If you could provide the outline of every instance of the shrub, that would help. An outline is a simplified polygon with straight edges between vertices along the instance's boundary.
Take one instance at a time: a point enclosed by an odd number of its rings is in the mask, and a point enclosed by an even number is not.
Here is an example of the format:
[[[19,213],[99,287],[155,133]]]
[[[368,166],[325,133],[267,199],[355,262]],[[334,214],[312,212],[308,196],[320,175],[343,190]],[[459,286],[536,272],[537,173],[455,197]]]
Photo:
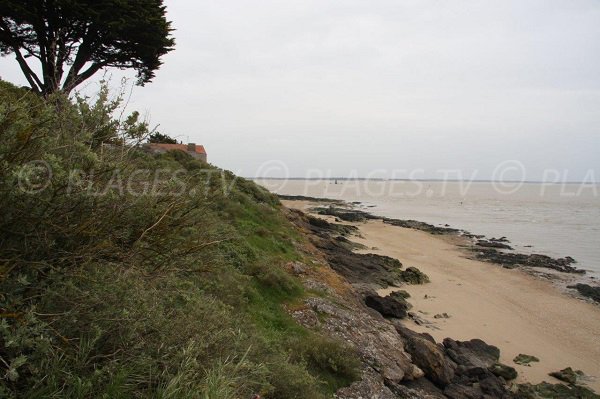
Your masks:
[[[278,199],[255,184],[196,160],[181,152],[152,156],[136,149],[135,142],[147,127],[133,117],[120,124],[109,113],[116,108],[104,91],[96,100],[80,99],[73,103],[57,94],[47,101],[0,81],[0,359],[0,397],[87,397],[238,398],[261,392],[275,398],[320,398],[354,376],[352,356],[334,342],[320,340],[294,322],[281,305],[304,296],[302,286],[279,265],[300,257],[292,244],[299,236],[278,210]],[[153,184],[157,170],[172,172],[152,190],[144,189]],[[207,180],[207,174],[215,174],[225,180]]]

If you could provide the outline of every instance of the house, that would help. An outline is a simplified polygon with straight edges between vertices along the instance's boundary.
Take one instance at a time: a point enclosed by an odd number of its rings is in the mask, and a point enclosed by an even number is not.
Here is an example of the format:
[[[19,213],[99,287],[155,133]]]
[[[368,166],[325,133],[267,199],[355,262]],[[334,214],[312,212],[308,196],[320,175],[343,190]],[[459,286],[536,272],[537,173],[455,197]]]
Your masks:
[[[207,162],[207,154],[205,149],[203,145],[198,145],[194,143],[182,144],[174,144],[152,143],[146,143],[143,147],[150,152],[155,153],[163,153],[174,150],[177,150],[185,152],[197,159]]]

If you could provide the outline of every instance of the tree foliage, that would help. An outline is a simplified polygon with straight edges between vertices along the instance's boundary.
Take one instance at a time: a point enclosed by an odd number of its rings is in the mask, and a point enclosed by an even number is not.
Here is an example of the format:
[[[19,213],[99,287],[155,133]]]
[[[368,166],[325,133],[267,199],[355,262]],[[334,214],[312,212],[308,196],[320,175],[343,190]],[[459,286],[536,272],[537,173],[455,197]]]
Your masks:
[[[153,132],[155,133],[150,134],[148,138],[148,142],[151,143],[172,144],[178,144],[177,140],[169,136],[169,135],[158,132]]]
[[[171,24],[166,18],[166,8],[161,0],[2,0],[0,4],[0,55],[14,55],[31,88],[36,92],[46,95],[61,90],[68,93],[97,72],[105,68],[133,69],[137,72],[138,84],[142,85],[151,81],[162,63],[161,58],[174,48],[174,40],[171,36]],[[41,77],[30,64],[29,59],[36,59],[41,67]]]

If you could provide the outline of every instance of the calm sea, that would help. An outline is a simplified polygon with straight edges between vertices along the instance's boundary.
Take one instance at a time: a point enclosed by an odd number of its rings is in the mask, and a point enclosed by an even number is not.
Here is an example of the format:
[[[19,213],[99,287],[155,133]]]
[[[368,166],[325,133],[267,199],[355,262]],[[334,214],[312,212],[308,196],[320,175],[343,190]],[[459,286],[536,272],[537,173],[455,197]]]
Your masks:
[[[453,227],[467,230],[475,234],[483,234],[489,237],[507,237],[518,251],[541,253],[556,257],[573,256],[578,262],[578,267],[588,270],[592,276],[600,277],[600,184],[566,184],[467,182],[346,180],[334,181],[261,179],[256,182],[277,194],[298,195],[339,199],[351,202],[358,201],[372,213],[393,218],[418,220],[437,225],[447,224]]]

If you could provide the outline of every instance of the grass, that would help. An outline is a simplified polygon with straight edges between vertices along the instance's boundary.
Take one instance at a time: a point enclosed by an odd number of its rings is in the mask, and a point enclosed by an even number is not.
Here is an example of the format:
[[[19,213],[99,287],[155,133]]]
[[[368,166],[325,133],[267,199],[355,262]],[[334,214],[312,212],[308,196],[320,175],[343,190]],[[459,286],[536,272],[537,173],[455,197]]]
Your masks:
[[[127,127],[102,110],[115,108],[104,91],[96,100],[69,100],[58,96],[45,101],[4,82],[0,82],[0,293],[0,397],[109,398],[243,398],[258,393],[269,398],[324,398],[357,378],[358,358],[344,344],[300,327],[285,310],[284,305],[298,306],[308,295],[298,278],[287,273],[285,263],[305,260],[297,248],[304,239],[283,216],[277,199],[258,185],[176,152],[154,157],[130,146],[147,127],[142,122]],[[132,194],[118,187],[121,180],[138,189],[154,184],[156,171],[177,173],[177,177],[158,182],[158,190]],[[49,183],[44,190],[23,190],[23,183],[41,182]],[[50,179],[33,166],[39,161],[53,169]],[[192,189],[181,195],[175,190],[181,183]],[[111,146],[100,146],[99,133]],[[209,174],[221,179],[206,180]]]

